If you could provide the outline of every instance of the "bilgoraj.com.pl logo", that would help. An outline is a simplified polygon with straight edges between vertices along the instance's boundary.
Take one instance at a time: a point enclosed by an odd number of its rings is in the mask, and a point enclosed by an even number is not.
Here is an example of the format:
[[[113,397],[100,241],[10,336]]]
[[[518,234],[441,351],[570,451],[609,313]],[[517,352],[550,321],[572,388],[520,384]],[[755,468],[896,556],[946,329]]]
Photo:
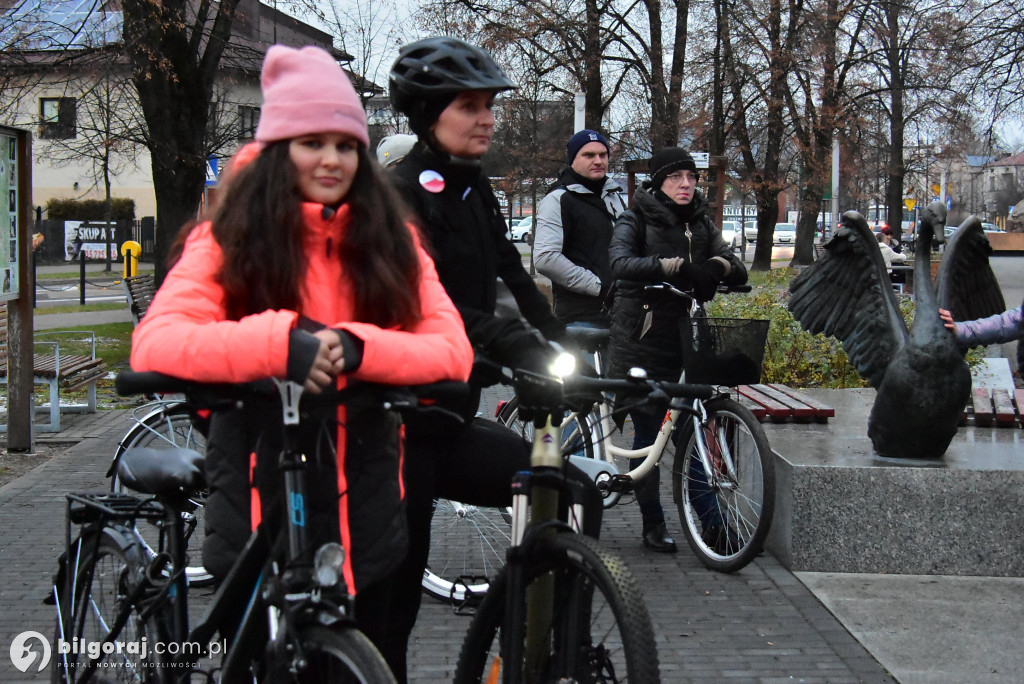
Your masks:
[[[21,672],[25,672],[38,663],[34,671],[41,671],[48,665],[51,658],[51,647],[47,638],[35,631],[26,631],[19,634],[13,639],[10,649],[10,658],[15,667]]]

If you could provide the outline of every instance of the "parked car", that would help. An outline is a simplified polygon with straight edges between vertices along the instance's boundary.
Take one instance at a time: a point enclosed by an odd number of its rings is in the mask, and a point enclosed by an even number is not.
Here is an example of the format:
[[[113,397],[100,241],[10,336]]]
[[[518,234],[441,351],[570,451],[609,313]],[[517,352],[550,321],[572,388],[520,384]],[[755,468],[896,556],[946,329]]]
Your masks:
[[[515,242],[531,243],[533,230],[533,216],[528,216],[515,223],[510,230],[510,239]]]
[[[734,250],[738,249],[740,245],[741,233],[740,222],[731,220],[723,220],[721,226],[722,239]]]
[[[774,230],[774,244],[791,244],[795,242],[796,226],[794,223],[776,223]]]
[[[986,222],[982,222],[982,227],[984,232],[989,233],[1000,233],[1005,231],[1001,230],[997,225],[990,223]]]
[[[744,223],[745,229],[746,240],[748,244],[752,244],[756,243],[757,235],[757,224],[756,220],[751,220]]]

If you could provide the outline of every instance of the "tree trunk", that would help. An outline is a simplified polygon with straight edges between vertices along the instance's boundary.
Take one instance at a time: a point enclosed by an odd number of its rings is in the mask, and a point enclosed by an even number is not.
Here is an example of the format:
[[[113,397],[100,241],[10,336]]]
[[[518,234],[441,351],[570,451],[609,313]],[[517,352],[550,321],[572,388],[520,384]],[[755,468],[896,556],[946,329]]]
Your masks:
[[[892,247],[898,250],[902,241],[902,224],[903,190],[905,170],[903,157],[905,128],[904,111],[904,77],[899,38],[900,34],[899,16],[900,4],[894,0],[889,0],[886,4],[886,15],[889,33],[889,42],[887,52],[890,82],[890,145],[887,169],[888,185],[886,193],[886,201],[888,213],[887,222],[892,232]]]
[[[230,39],[233,20],[239,0],[202,1],[197,4],[192,0],[166,0],[156,3],[146,0],[122,0],[125,45],[131,60],[133,76],[147,125],[157,207],[155,250],[156,280],[160,283],[166,273],[166,256],[181,227],[196,217],[205,181],[206,148],[205,139],[214,82],[225,46]]]

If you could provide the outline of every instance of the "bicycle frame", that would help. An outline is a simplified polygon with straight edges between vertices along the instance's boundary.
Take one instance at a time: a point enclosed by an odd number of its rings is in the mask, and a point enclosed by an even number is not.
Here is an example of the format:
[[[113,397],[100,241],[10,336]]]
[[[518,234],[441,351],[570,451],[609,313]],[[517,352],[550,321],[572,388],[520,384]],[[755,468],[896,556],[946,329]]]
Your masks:
[[[713,468],[704,430],[707,422],[707,413],[703,400],[695,399],[683,406],[674,401],[675,406],[667,410],[654,443],[639,449],[629,449],[613,445],[608,438],[614,431],[608,401],[596,405],[597,419],[591,420],[594,410],[584,416],[577,413],[568,414],[559,427],[563,430],[573,423],[586,425],[595,454],[594,458],[572,457],[573,463],[582,469],[588,470],[587,461],[594,460],[611,466],[613,471],[610,476],[606,473],[596,474],[598,485],[608,487],[611,492],[629,491],[632,487],[632,482],[643,479],[659,464],[670,439],[677,427],[680,414],[685,411],[692,422],[698,454],[705,473],[710,475],[712,485],[727,480],[721,468]],[[703,308],[693,296],[669,285],[655,286],[672,294],[690,299],[690,318],[697,316],[703,312]],[[614,458],[644,459],[639,465],[625,473],[616,473]],[[730,453],[715,454],[720,457],[729,477],[736,477],[735,462]],[[602,370],[602,354],[595,350],[593,357],[595,370],[600,374]],[[680,374],[678,382],[683,385],[686,381],[685,368]],[[575,434],[574,430],[569,436],[570,442]]]
[[[209,644],[218,631],[230,644],[221,666],[221,681],[243,681],[258,647],[279,652],[282,660],[302,659],[301,652],[287,652],[277,636],[292,634],[295,623],[311,620],[325,627],[352,620],[352,599],[343,585],[323,589],[312,581],[313,559],[305,538],[304,456],[294,447],[300,429],[298,408],[303,386],[294,383],[277,382],[282,404],[284,430],[279,462],[289,509],[281,535],[287,543],[287,552],[273,554],[266,526],[262,522],[251,536],[195,629],[189,629],[186,566],[186,524],[177,505],[156,498],[119,497],[134,502],[139,509],[155,505],[161,506],[166,549],[151,559],[145,575],[122,604],[101,642],[114,642],[136,609],[143,620],[155,613],[160,620],[169,615],[170,623],[157,627],[168,632],[159,636],[175,643]],[[67,569],[63,590],[74,601],[82,543],[87,528],[98,544],[105,526],[126,537],[127,543],[142,543],[133,525],[137,516],[105,507],[88,498],[69,493],[69,508],[74,501],[83,504],[96,520],[87,522],[77,540],[78,551],[72,557],[71,514],[67,515],[67,558],[75,558],[76,567]],[[192,661],[196,654],[180,652],[166,671],[174,680],[186,682],[198,663]],[[88,682],[104,655],[89,659],[77,682]],[[59,630],[66,635],[59,593],[55,585]],[[163,578],[162,571],[168,564],[172,568],[169,578]],[[264,631],[270,636],[265,642],[257,639]],[[237,626],[229,637],[224,631]],[[170,612],[163,612],[171,598]],[[274,558],[281,558],[284,568]]]

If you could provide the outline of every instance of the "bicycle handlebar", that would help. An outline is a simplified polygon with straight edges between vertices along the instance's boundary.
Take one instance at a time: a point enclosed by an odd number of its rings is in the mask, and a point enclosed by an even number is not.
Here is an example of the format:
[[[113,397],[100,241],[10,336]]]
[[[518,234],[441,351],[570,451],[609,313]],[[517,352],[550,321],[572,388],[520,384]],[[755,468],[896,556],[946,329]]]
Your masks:
[[[185,393],[191,403],[203,408],[227,408],[247,399],[252,400],[280,402],[280,396],[273,380],[269,379],[243,383],[204,383],[156,372],[121,371],[115,378],[115,389],[121,395]],[[453,381],[441,381],[434,383],[411,386],[384,385],[372,383],[350,382],[341,390],[327,388],[321,395],[305,394],[302,399],[305,405],[325,406],[342,404],[361,394],[377,391],[382,407],[401,411],[413,411],[419,413],[441,412],[464,423],[464,417],[460,412],[448,410],[444,406],[461,406],[467,403],[470,392],[469,384]]]
[[[662,282],[644,286],[643,290],[645,293],[652,292],[664,292],[693,301],[699,301],[692,290],[688,291],[680,289],[667,282]],[[743,285],[718,285],[717,290],[718,294],[741,293],[748,293],[752,291],[752,287],[748,283]]]

